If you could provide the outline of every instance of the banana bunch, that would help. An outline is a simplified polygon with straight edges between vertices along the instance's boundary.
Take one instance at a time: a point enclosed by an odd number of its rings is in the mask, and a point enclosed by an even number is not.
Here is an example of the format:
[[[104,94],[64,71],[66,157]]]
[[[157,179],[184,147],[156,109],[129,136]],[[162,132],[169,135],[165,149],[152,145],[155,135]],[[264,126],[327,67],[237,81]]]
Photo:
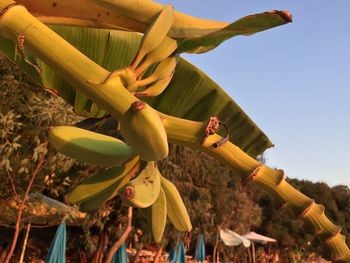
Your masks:
[[[151,230],[154,240],[159,244],[161,240],[165,228],[167,217],[177,230],[184,232],[188,232],[191,231],[192,227],[188,213],[179,193],[175,186],[161,175],[157,167],[155,162],[148,162],[138,175],[128,183],[120,190],[119,194],[125,205],[140,208],[146,208],[146,212]]]
[[[177,63],[175,56],[172,56],[178,47],[177,41],[167,36],[167,35],[173,24],[174,20],[173,7],[168,5],[163,8],[141,40],[140,47],[130,66],[124,69],[112,72],[105,82],[115,77],[119,77],[127,90],[132,93],[138,98],[146,96],[156,96],[163,92],[171,80]],[[168,154],[168,145],[166,133],[163,124],[157,112],[148,105],[141,101],[136,101],[130,105],[128,109],[123,115],[120,120],[120,132],[127,142],[144,161],[156,161],[166,158]]]
[[[159,243],[163,234],[167,217],[174,226],[180,231],[190,231],[192,227],[187,212],[180,195],[175,186],[161,175],[155,162],[151,160],[144,165],[139,156],[132,157],[133,151],[131,147],[122,141],[115,138],[72,126],[59,126],[50,129],[48,132],[50,143],[60,152],[72,158],[86,162],[106,166],[113,166],[84,181],[71,192],[67,196],[68,202],[72,204],[79,204],[82,211],[89,211],[97,209],[107,201],[119,194],[127,205],[140,208],[145,208],[149,207],[150,211],[151,223],[154,239]],[[126,113],[124,117],[132,119],[125,122],[121,121],[121,130],[129,131],[128,125],[131,126],[142,121],[142,116],[137,116],[137,112]],[[162,125],[161,121],[159,117],[152,108],[142,102],[138,102],[151,114],[155,113],[156,122],[145,124],[145,126]],[[156,142],[152,147],[160,151],[162,150]],[[156,158],[147,152],[142,153],[147,157]],[[168,152],[167,143],[163,148],[163,152]],[[166,134],[160,135],[158,133],[158,137],[163,137],[166,142]],[[124,162],[124,164],[118,167],[114,166]],[[146,138],[152,134],[146,134]],[[141,133],[139,139],[142,140]],[[136,137],[131,137],[130,141]],[[133,119],[136,119],[135,124]],[[127,114],[131,115],[129,118]]]
[[[167,217],[177,230],[184,232],[188,232],[191,231],[192,227],[188,213],[180,195],[178,191],[174,185],[168,180],[161,176],[159,172],[157,172],[158,176],[159,174],[160,182],[159,194],[154,202],[154,195],[152,198],[148,198],[148,203],[149,207],[146,208],[146,215],[148,223],[149,228],[155,242],[160,243],[163,235],[166,224]],[[124,195],[129,195],[134,198],[137,195],[133,195],[133,191],[128,190]],[[144,204],[145,200],[141,198]],[[144,196],[150,196],[148,194]],[[141,203],[140,199],[138,202]]]
[[[148,219],[148,225],[151,229],[152,234],[155,242],[160,243],[163,235],[166,223],[167,217],[176,229],[182,232],[190,232],[192,228],[191,222],[188,213],[180,195],[178,191],[174,185],[168,180],[161,176],[161,186],[159,195],[157,199],[151,207],[147,208],[146,214]]]
[[[119,194],[124,203],[129,206],[148,209],[149,213],[150,224],[154,240],[159,243],[162,238],[167,219],[180,231],[189,232],[192,228],[189,216],[179,193],[174,185],[168,180],[161,176],[157,166],[156,161],[167,157],[169,151],[166,132],[159,114],[151,107],[142,101],[138,100],[130,105],[129,109],[122,115],[119,121],[120,132],[126,143],[117,139],[75,127],[63,126],[53,128],[49,130],[49,141],[60,152],[72,158],[89,163],[112,167],[84,181],[66,196],[70,204],[79,204],[81,210],[86,211],[98,209],[102,204]],[[166,35],[174,23],[173,8],[169,4],[160,13],[142,39],[139,50],[130,66],[122,70],[115,71],[107,78],[106,82],[115,77],[119,77],[127,90],[139,98],[159,95],[163,92],[171,80],[177,63],[174,53],[178,46],[176,41]],[[135,151],[137,156],[132,157]]]
[[[48,129],[48,139],[57,151],[69,157],[86,163],[99,165],[107,167],[119,165],[131,158],[134,153],[133,148],[122,141],[113,137],[108,136],[72,126],[58,126]]]
[[[167,36],[167,34],[173,25],[174,19],[173,8],[171,5],[167,5],[159,14],[143,37],[138,51],[130,66],[125,69],[116,71],[113,72],[106,81],[116,76],[120,76],[125,84],[126,89],[135,94],[136,97],[151,96],[156,96],[162,93],[169,83],[173,75],[177,61],[175,56],[172,56],[177,48],[178,46],[177,41]]]

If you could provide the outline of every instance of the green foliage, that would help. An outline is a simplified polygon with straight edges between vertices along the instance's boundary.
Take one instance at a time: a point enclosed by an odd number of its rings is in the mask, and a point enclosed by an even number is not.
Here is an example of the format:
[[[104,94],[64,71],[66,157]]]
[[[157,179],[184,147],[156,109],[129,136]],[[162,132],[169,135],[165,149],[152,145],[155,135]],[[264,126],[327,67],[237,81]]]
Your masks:
[[[51,125],[56,125],[79,120],[70,108],[60,98],[52,96],[44,91],[42,88],[35,85],[27,78],[18,71],[19,70],[2,57],[0,57],[0,98],[7,98],[0,101],[0,194],[0,200],[4,201],[14,196],[14,187],[18,194],[22,194],[26,189],[29,178],[35,167],[36,163],[37,155],[41,149],[39,146],[46,140],[45,130]],[[48,157],[47,163],[38,177],[33,190],[40,192],[44,191],[56,197],[65,192],[71,180],[67,173],[76,162],[54,152],[50,151]],[[7,218],[0,216],[0,221]],[[14,185],[12,187],[11,179]]]

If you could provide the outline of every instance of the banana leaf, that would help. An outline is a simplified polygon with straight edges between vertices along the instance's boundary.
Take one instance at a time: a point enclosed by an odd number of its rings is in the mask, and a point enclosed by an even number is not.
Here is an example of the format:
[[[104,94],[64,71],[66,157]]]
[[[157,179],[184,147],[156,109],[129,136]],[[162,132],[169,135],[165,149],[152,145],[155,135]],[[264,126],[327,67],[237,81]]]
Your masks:
[[[148,101],[154,108],[164,113],[183,118],[199,121],[207,120],[211,116],[216,116],[229,127],[230,134],[230,140],[247,153],[254,157],[273,145],[267,137],[223,89],[200,70],[181,57],[178,62],[174,76],[172,80],[164,93],[157,97]],[[108,70],[112,71],[129,65],[138,49],[141,38],[141,34],[122,31],[74,27],[60,26],[54,26],[53,29],[87,56]],[[38,84],[48,89],[53,89],[70,104],[74,106],[75,111],[79,114],[88,117],[101,117],[107,114],[82,94],[78,92],[40,60],[27,53],[27,58],[40,67],[40,73],[23,61],[16,51],[15,45],[8,40],[0,39],[0,48],[9,58],[17,63],[23,71],[27,72]]]
[[[27,0],[18,0],[19,3],[24,5],[32,14],[45,23],[58,25],[63,24],[112,29],[121,29],[139,32],[145,32],[155,16],[161,11],[164,6],[158,3],[151,1],[126,0],[122,1],[100,0],[91,1],[79,0],[70,1],[68,0],[56,0],[54,4],[49,1]],[[291,14],[287,11],[272,10],[267,12],[246,16],[232,23],[209,20],[190,16],[186,14],[176,11],[174,13],[174,24],[169,33],[172,38],[178,39],[179,43],[178,52],[199,53],[207,52],[216,47],[229,38],[239,35],[249,35],[292,22]]]
[[[250,35],[275,27],[291,22],[291,14],[287,11],[278,11],[273,11],[247,16],[240,19],[220,29],[204,35],[195,37],[188,37],[184,38],[179,41],[179,46],[176,52],[198,53],[202,53],[207,52],[213,49],[219,45],[226,40],[239,35]]]

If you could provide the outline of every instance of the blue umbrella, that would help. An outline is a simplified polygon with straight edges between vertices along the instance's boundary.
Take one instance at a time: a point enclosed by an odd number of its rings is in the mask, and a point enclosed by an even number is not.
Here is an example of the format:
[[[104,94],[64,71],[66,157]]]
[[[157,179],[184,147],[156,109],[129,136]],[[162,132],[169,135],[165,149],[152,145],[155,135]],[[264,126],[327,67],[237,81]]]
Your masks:
[[[177,245],[176,243],[176,247],[170,250],[168,258],[168,261],[171,262],[176,258],[176,249]]]
[[[205,235],[201,234],[200,233],[199,238],[196,250],[195,260],[199,261],[200,262],[204,262],[205,258],[205,245],[204,236]]]
[[[112,260],[112,263],[127,263],[127,255],[126,248],[126,244],[125,241],[117,251],[114,256]]]
[[[184,242],[177,242],[176,247],[171,251],[170,252],[169,257],[169,261],[172,263],[185,263],[186,260],[185,255],[185,251]]]
[[[61,223],[56,232],[55,235],[54,239],[51,244],[48,254],[45,259],[45,263],[65,263],[66,261],[65,251],[66,249],[66,223],[64,222],[62,223]]]

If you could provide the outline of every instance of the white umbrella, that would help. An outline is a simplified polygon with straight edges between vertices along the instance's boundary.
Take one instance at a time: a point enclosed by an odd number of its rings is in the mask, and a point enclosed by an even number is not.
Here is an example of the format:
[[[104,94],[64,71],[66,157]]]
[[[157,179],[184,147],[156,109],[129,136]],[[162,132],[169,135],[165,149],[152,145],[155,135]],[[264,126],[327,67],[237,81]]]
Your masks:
[[[251,243],[248,239],[228,229],[220,229],[220,237],[224,244],[228,246],[237,246],[241,244],[243,244],[244,247],[249,247]]]
[[[258,234],[254,232],[250,232],[244,235],[243,236],[243,237],[251,241],[252,243],[253,262],[254,263],[255,263],[255,248],[254,243],[260,243],[264,244],[277,242],[278,241],[274,239],[269,237]]]
[[[253,242],[265,244],[268,243],[274,243],[278,241],[274,239],[269,237],[258,234],[254,232],[250,232],[244,235],[243,236],[243,237]]]

